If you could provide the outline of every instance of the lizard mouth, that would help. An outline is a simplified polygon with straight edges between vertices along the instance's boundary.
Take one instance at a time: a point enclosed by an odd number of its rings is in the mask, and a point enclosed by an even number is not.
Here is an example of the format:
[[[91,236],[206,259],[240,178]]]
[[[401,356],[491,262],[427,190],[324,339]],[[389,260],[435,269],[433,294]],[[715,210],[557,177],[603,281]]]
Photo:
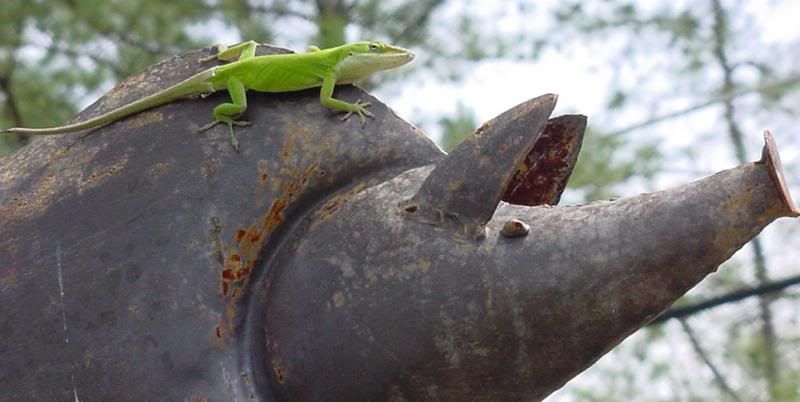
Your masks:
[[[408,50],[402,49],[401,51],[385,54],[381,56],[386,64],[386,68],[391,68],[399,66],[406,64],[410,62],[415,58],[415,54]]]

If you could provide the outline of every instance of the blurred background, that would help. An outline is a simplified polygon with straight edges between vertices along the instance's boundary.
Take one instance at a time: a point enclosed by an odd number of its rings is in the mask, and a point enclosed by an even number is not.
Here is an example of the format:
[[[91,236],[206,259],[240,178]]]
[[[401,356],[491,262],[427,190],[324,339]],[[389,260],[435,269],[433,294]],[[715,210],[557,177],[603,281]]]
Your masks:
[[[37,127],[61,124],[129,75],[165,58],[215,43],[234,43],[249,39],[302,51],[309,45],[328,47],[363,39],[379,39],[412,49],[419,55],[413,64],[360,83],[449,151],[482,122],[523,101],[550,91],[560,95],[556,114],[583,113],[590,119],[580,159],[561,204],[580,203],[652,191],[690,181],[760,157],[763,129],[773,130],[780,148],[788,183],[796,198],[800,194],[800,2],[791,0],[593,1],[294,0],[181,0],[4,0],[0,9],[0,127],[22,126]],[[800,401],[800,225],[794,220],[777,221],[658,320],[630,338],[546,401]],[[23,136],[1,135],[0,155],[8,155],[33,140]]]

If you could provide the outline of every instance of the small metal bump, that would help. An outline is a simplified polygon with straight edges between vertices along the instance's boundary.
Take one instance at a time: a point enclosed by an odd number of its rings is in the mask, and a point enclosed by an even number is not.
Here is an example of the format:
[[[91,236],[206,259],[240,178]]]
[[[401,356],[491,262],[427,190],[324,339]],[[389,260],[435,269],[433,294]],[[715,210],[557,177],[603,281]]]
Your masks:
[[[508,238],[512,238],[524,236],[528,234],[530,230],[530,226],[527,224],[517,219],[511,219],[505,223],[501,231],[501,235]]]

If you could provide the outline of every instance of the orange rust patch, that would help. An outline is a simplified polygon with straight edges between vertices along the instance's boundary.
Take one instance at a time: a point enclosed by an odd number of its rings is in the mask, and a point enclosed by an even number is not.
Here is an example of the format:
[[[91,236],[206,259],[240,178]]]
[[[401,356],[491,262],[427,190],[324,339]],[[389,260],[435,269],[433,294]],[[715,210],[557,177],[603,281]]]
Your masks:
[[[309,178],[316,170],[318,166],[318,163],[312,163],[306,170],[303,175],[301,179],[301,183],[304,185],[306,184]]]
[[[349,189],[345,192],[335,195],[329,199],[317,210],[314,213],[311,225],[314,226],[320,222],[325,220],[334,214],[341,206],[367,187],[376,184],[378,181],[372,180],[373,181],[363,182],[358,184]]]
[[[235,279],[237,280],[241,280],[249,276],[251,272],[251,268],[250,267],[246,267],[236,272],[236,276]]]
[[[78,183],[78,194],[82,194],[85,190],[94,188],[100,185],[106,181],[118,171],[122,170],[127,166],[128,162],[127,154],[122,159],[108,166],[94,166],[93,172],[87,176],[83,176]]]
[[[224,348],[225,344],[223,337],[224,337],[225,330],[221,321],[220,323],[215,326],[211,336],[212,341],[214,345],[221,349]]]
[[[275,378],[276,379],[278,383],[283,383],[285,380],[285,372],[278,362],[274,361],[273,362],[273,371]]]
[[[287,202],[281,199],[276,199],[273,203],[268,214],[264,219],[264,226],[267,231],[271,231],[281,223],[283,222],[284,217],[283,212],[286,208],[288,206]]]
[[[231,281],[235,280],[237,276],[232,269],[224,269],[222,272],[222,276],[223,280],[230,281]]]
[[[286,137],[286,139],[281,154],[283,157],[287,157],[291,154],[294,147],[294,137],[290,135]]]
[[[245,236],[247,232],[246,230],[242,229],[238,229],[236,232],[235,236],[235,240],[237,243],[241,243],[242,240]]]
[[[233,238],[236,244],[232,247],[226,247],[223,267],[221,273],[221,294],[227,301],[224,317],[218,326],[227,331],[234,331],[237,312],[237,300],[245,294],[256,262],[261,255],[264,247],[269,240],[271,235],[286,219],[285,213],[288,208],[300,195],[309,179],[317,171],[318,163],[313,163],[305,169],[289,169],[281,170],[279,176],[271,177],[260,167],[259,179],[263,182],[269,178],[273,187],[285,183],[282,187],[278,187],[280,196],[275,199],[266,213],[252,225],[236,229],[233,234]],[[288,139],[283,151],[287,153],[292,149],[293,142]]]

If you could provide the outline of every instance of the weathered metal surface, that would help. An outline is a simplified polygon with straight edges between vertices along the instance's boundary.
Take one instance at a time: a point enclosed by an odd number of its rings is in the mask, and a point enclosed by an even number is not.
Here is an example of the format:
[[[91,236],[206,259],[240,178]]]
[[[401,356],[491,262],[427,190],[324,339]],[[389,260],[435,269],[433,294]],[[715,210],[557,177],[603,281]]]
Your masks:
[[[395,200],[411,197],[431,173],[431,166],[415,169],[363,192],[314,229],[298,237],[291,250],[277,253],[266,310],[267,366],[282,398],[289,400],[392,400],[492,401],[541,400],[654,317],[725,260],[775,218],[797,214],[780,196],[781,189],[771,177],[769,164],[754,162],[675,189],[615,201],[568,207],[528,207],[502,203],[487,226],[487,236],[481,240],[464,240],[451,228],[420,223],[400,212]],[[516,218],[531,225],[528,235],[509,239],[500,235],[505,222]],[[329,240],[344,233],[348,235],[342,242]]]
[[[479,136],[446,157],[419,132],[374,99],[366,129],[356,121],[344,122],[319,104],[317,90],[282,95],[250,94],[247,117],[254,125],[237,131],[242,153],[233,152],[225,127],[197,134],[225,95],[169,104],[86,133],[49,138],[0,161],[0,400],[256,400],[260,401],[367,400],[537,400],[552,392],[666,307],[778,216],[798,216],[784,185],[773,140],[768,136],[764,159],[676,189],[576,207],[527,206],[499,203],[500,197],[522,189],[524,203],[554,203],[560,195],[580,144],[580,130],[565,129],[571,140],[537,143],[556,97],[542,97],[500,117]],[[195,60],[209,53],[197,51],[166,62],[128,80],[80,117],[85,117],[183,79],[203,68]],[[424,204],[466,219],[486,237],[465,236],[463,225],[419,223],[401,204],[422,192]],[[336,94],[349,101],[370,96],[346,86]],[[505,223],[516,220],[523,229],[500,234]],[[437,183],[463,183],[452,190],[422,187]],[[579,128],[579,117],[563,117]]]
[[[758,162],[767,164],[768,169],[770,176],[779,188],[780,192],[780,197],[785,204],[792,207],[792,216],[800,216],[800,212],[797,208],[793,201],[787,186],[782,167],[782,163],[778,152],[777,145],[771,132],[767,130],[763,135],[765,141],[765,145],[762,151],[762,159]]]
[[[0,400],[72,400],[75,392],[81,401],[232,400],[271,400],[267,386],[260,389],[250,364],[252,345],[264,340],[246,337],[249,306],[265,296],[263,280],[271,254],[287,243],[287,233],[308,223],[307,217],[335,201],[344,203],[358,191],[414,167],[434,162],[443,155],[434,144],[377,100],[352,87],[338,87],[335,94],[350,101],[362,98],[371,102],[374,116],[363,129],[357,119],[346,121],[319,104],[318,90],[281,95],[250,93],[246,117],[254,126],[237,129],[241,153],[232,150],[226,126],[198,134],[197,128],[209,122],[213,107],[228,99],[226,94],[174,103],[136,115],[89,133],[52,137],[36,142],[0,162]],[[171,59],[127,80],[78,118],[84,118],[176,82],[208,66],[197,64],[197,59],[210,53],[206,49]]]
[[[503,195],[502,200],[513,204],[533,206],[538,205],[557,205],[574,167],[581,147],[587,119],[581,115],[564,115],[549,120],[543,131],[536,141],[533,148],[525,158],[512,178]]]
[[[478,128],[474,134],[462,142],[425,180],[420,189],[411,199],[404,201],[402,207],[410,219],[437,226],[446,225],[454,226],[467,237],[481,237],[484,233],[484,228],[494,212],[514,174],[519,168],[520,162],[530,153],[546,125],[550,114],[555,106],[557,95],[549,94],[521,103]]]

